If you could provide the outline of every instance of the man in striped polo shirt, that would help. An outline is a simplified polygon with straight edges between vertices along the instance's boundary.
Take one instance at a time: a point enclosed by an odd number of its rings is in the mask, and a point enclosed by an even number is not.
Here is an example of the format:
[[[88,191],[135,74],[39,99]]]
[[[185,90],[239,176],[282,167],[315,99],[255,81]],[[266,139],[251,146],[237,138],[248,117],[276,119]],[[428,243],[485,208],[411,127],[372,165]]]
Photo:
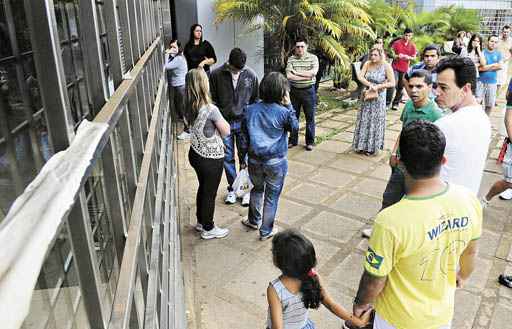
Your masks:
[[[315,141],[315,125],[316,97],[315,85],[319,64],[317,56],[312,54],[307,51],[307,43],[305,38],[298,37],[296,41],[294,55],[289,57],[286,69],[286,74],[290,84],[290,96],[296,114],[298,120],[302,108],[304,110],[306,121],[306,150],[312,151]],[[289,142],[289,148],[298,145],[298,131],[290,135]]]

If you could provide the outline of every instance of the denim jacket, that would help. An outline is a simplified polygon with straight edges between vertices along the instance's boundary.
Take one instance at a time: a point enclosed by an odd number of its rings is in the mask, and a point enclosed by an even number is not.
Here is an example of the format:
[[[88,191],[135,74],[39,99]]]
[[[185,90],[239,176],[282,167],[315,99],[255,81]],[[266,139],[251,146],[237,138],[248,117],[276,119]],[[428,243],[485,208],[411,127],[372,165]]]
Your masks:
[[[255,102],[258,97],[258,80],[256,75],[253,70],[246,66],[241,70],[236,89],[234,89],[231,75],[227,63],[212,71],[209,78],[210,82],[210,90],[213,102],[217,105],[225,119],[229,122],[242,119],[244,107]]]
[[[269,104],[267,103],[259,102],[246,107],[241,129],[247,140],[249,158],[263,161],[275,158],[286,157],[288,148],[288,132],[293,133],[298,130],[298,121],[294,110],[291,104],[286,107],[282,105],[274,103]]]

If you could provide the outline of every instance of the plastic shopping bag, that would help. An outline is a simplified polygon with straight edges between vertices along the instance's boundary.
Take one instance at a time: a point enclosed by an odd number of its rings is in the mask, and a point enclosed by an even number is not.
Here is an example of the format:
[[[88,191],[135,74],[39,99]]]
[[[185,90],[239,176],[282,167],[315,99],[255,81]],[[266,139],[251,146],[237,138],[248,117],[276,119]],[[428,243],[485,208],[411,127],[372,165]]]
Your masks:
[[[242,198],[245,194],[250,192],[253,187],[253,185],[250,179],[249,174],[247,169],[243,169],[241,170],[240,170],[233,184],[233,190],[238,198]]]

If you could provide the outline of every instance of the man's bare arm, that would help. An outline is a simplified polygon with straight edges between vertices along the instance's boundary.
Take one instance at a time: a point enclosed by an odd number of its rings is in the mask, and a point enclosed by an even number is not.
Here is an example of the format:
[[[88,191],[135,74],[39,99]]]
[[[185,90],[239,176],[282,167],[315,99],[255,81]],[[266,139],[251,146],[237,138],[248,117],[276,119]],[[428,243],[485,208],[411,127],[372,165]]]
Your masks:
[[[466,280],[467,280],[474,270],[476,257],[478,250],[477,240],[471,240],[468,245],[461,255],[459,264],[460,268],[457,274],[457,287],[461,288]]]
[[[287,75],[287,79],[294,81],[303,81],[310,80],[311,78],[300,76],[296,74],[297,72],[293,71],[296,73],[288,72]]]
[[[354,315],[359,316],[363,312],[369,308],[369,304],[375,301],[378,296],[384,288],[388,277],[378,277],[373,275],[366,271],[362,275],[359,285],[358,291],[355,298],[354,303]]]
[[[490,64],[482,66],[479,67],[480,72],[492,71],[496,71],[502,69],[502,65],[499,63],[493,63],[495,64]]]
[[[507,109],[505,115],[505,125],[507,133],[509,139],[512,140],[512,109]]]

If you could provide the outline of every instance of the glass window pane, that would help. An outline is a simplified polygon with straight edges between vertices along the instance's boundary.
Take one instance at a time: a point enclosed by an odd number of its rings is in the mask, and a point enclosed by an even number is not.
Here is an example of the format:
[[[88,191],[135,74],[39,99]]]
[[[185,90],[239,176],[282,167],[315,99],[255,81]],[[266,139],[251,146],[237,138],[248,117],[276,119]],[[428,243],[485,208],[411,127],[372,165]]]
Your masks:
[[[56,4],[55,4],[54,8],[56,19],[59,38],[61,42],[69,40],[69,36],[67,26],[67,22],[66,15],[63,9],[62,9],[60,5]]]
[[[88,326],[87,320],[81,316],[78,318],[74,314],[80,312],[79,308],[75,309],[75,305],[78,305],[81,296],[77,274],[70,248],[69,235],[66,224],[64,225],[59,232],[46,258],[38,278],[33,294],[30,307],[30,311],[21,328],[24,329],[45,329],[49,328],[62,329],[71,328],[73,321],[79,320],[84,321],[87,328]]]
[[[110,314],[112,306],[115,290],[111,288],[116,286],[119,272],[118,264],[111,227],[111,220],[106,209],[106,205],[104,197],[103,178],[103,171],[101,165],[97,165],[88,181],[88,187],[85,189],[88,201],[89,218],[90,218],[98,264],[101,282],[100,285],[101,296],[104,301],[105,311]]]
[[[84,71],[84,66],[83,51],[80,38],[80,27],[78,5],[78,0],[65,1],[61,0],[55,0],[54,5],[55,11],[61,13],[66,19],[57,21],[58,25],[63,25],[59,29],[66,30],[69,36],[69,40],[61,40],[62,55],[66,80],[68,84],[68,98],[70,103],[71,115],[74,121],[76,128],[84,118],[92,118],[90,115],[90,106],[89,95],[86,82],[86,77]]]
[[[69,45],[70,44],[66,44],[61,46],[61,51],[64,68],[65,75],[66,77],[66,81],[68,84],[75,80],[76,77],[72,59],[71,48]]]
[[[0,45],[2,45],[0,48],[0,58],[3,58],[8,56],[12,56],[12,50],[10,42],[8,27],[4,9],[4,1],[6,0],[0,0]]]
[[[30,32],[26,20],[23,1],[15,0],[11,0],[10,2],[13,15],[13,19],[15,27],[18,47],[21,52],[25,52],[31,50]]]
[[[68,23],[69,34],[71,39],[74,39],[79,37],[79,31],[78,27],[79,21],[77,9],[76,5],[77,1],[73,1],[65,1],[65,6]]]

